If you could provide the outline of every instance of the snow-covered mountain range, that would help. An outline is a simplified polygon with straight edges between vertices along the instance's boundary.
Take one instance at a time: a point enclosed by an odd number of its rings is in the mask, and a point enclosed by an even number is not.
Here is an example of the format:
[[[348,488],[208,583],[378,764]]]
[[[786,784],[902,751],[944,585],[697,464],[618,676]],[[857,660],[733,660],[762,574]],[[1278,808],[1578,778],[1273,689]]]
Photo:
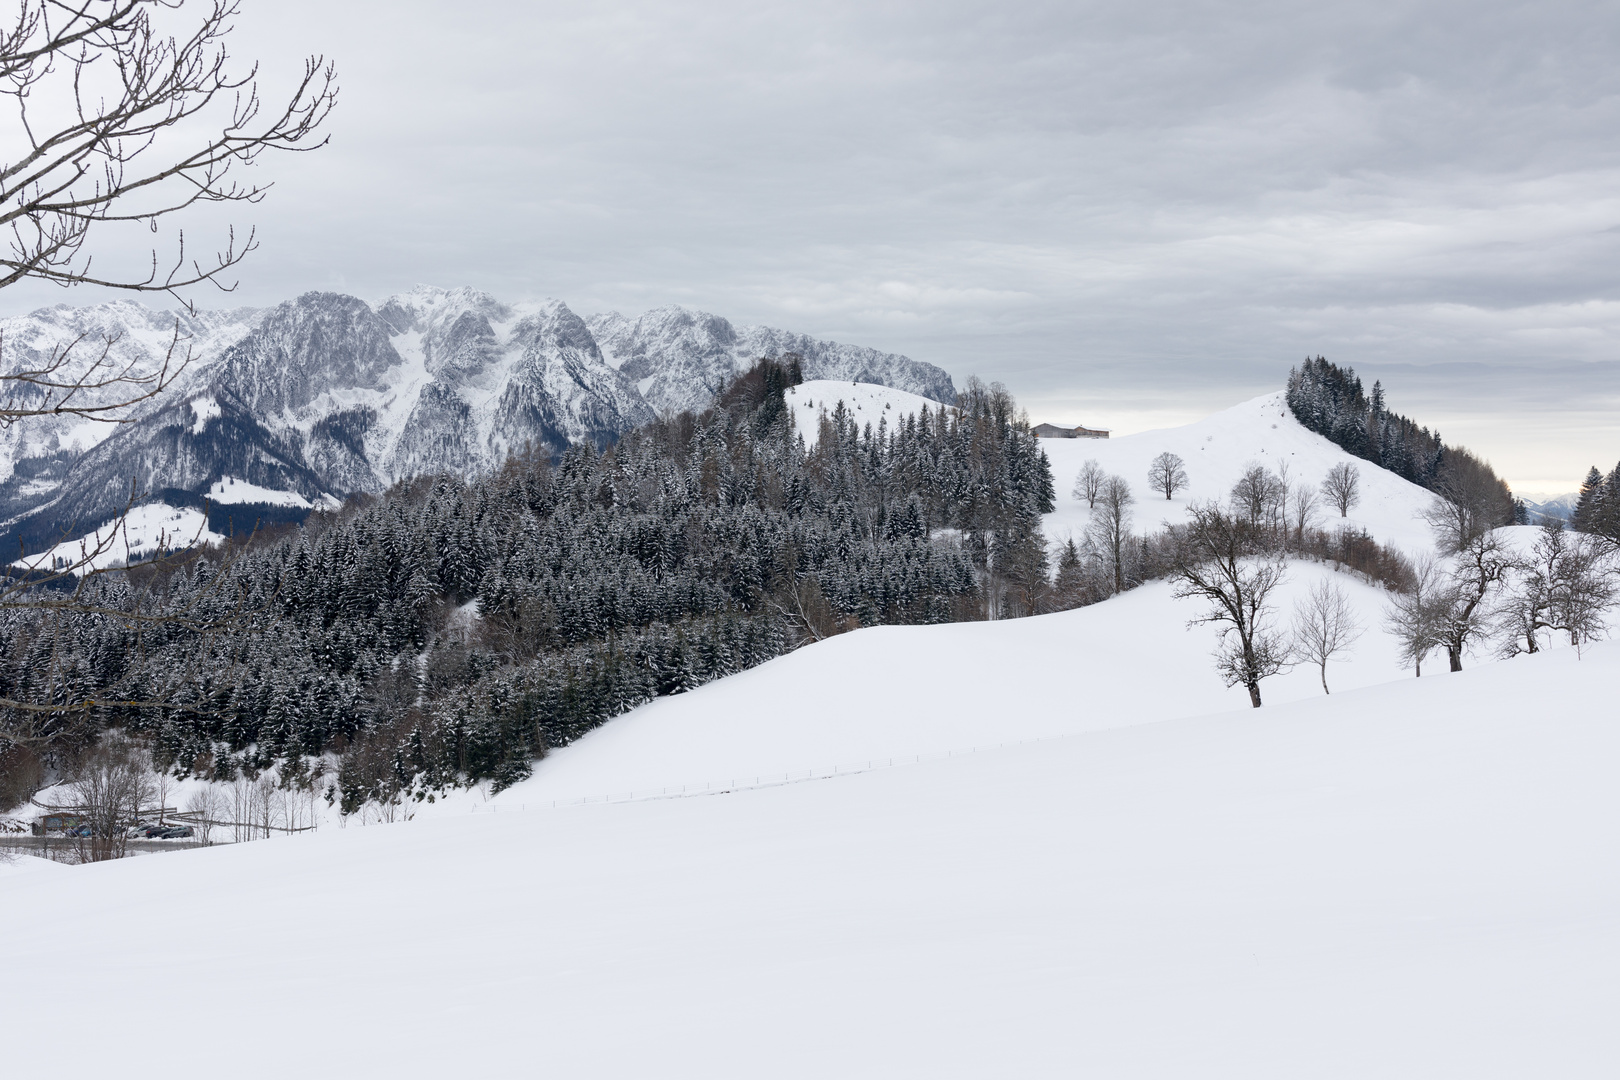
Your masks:
[[[385,488],[399,480],[437,470],[484,473],[525,448],[552,454],[579,440],[604,445],[659,412],[702,407],[731,379],[762,357],[801,354],[807,377],[877,383],[949,403],[956,391],[944,370],[909,358],[766,327],[734,325],[719,316],[671,306],[633,318],[611,312],[582,319],[559,300],[510,305],[477,290],[422,287],[374,304],[336,293],[309,293],[271,309],[189,313],[155,311],[127,300],[83,309],[60,306],[0,321],[0,362],[8,372],[37,367],[63,347],[80,363],[105,353],[111,368],[149,373],[190,354],[184,372],[164,395],[132,407],[118,426],[55,416],[26,419],[0,433],[0,528],[32,549],[84,531],[122,509],[134,489],[181,505],[220,490],[288,492],[306,504]]]

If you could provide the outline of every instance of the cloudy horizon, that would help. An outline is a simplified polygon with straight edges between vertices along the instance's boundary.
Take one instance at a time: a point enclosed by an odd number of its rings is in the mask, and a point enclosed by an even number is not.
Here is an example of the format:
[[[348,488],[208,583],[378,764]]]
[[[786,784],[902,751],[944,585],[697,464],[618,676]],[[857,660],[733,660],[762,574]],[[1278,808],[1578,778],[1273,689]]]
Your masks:
[[[1620,67],[1614,64],[1620,19],[1612,5],[1567,2],[1527,8],[1436,3],[1333,10],[1303,5],[842,4],[775,8],[743,3],[542,5],[396,3],[379,19],[375,5],[249,0],[234,51],[262,61],[272,88],[311,51],[337,60],[343,93],[323,152],[265,160],[271,198],[228,219],[258,229],[261,243],[231,298],[194,294],[200,306],[273,303],[315,288],[377,298],[423,283],[475,286],[507,300],[554,296],[582,314],[679,305],[903,354],[1010,386],[1037,420],[1067,420],[1128,431],[1183,422],[1279,387],[1290,365],[1317,353],[1385,382],[1393,406],[1490,458],[1519,491],[1557,494],[1620,455],[1620,144]],[[23,285],[7,290],[5,313],[104,296]],[[224,218],[203,216],[189,235],[217,234]]]

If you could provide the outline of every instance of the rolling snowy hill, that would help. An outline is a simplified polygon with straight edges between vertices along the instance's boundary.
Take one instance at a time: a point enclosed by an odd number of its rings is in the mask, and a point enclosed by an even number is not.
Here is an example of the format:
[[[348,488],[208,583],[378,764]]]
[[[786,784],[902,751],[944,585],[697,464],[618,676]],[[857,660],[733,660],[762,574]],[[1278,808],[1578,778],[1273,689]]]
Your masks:
[[[0,1010],[12,1032],[55,1031],[64,1000],[96,1023],[87,1038],[13,1038],[5,1056],[16,1075],[166,1076],[204,1063],[252,1078],[284,1075],[281,1053],[242,1051],[274,1030],[295,1033],[299,1055],[340,1073],[424,1076],[465,1069],[574,1076],[781,1076],[1438,1077],[1609,1076],[1620,1059],[1610,1021],[1620,1001],[1620,871],[1614,858],[1620,797],[1610,779],[1620,732],[1600,708],[1620,668],[1620,651],[1604,644],[1578,662],[1569,651],[1265,708],[1110,730],[831,779],[711,796],[449,817],[48,872],[0,874],[0,916],[10,928]],[[805,689],[799,679],[769,679],[727,705],[756,716]],[[165,1001],[185,1020],[181,1041],[154,1038],[153,1012]],[[938,714],[915,708],[904,715],[923,734]],[[936,673],[966,686],[986,669]]]
[[[1286,466],[1291,481],[1317,485],[1334,465],[1345,461],[1358,469],[1362,501],[1342,520],[1336,511],[1323,506],[1320,521],[1327,529],[1342,524],[1364,529],[1380,541],[1415,555],[1434,546],[1420,514],[1434,499],[1430,492],[1354,456],[1299,424],[1288,411],[1281,391],[1253,399],[1189,425],[1105,440],[1077,439],[1043,439],[1040,444],[1050,458],[1058,492],[1058,512],[1044,519],[1048,537],[1058,541],[1082,535],[1090,514],[1084,501],[1073,497],[1070,490],[1085,460],[1092,459],[1129,482],[1135,496],[1134,529],[1151,532],[1164,524],[1185,521],[1187,504],[1196,501],[1225,501],[1233,485],[1252,463],[1276,472]],[[1184,460],[1190,486],[1169,500],[1147,488],[1150,462],[1162,452],[1174,453]]]

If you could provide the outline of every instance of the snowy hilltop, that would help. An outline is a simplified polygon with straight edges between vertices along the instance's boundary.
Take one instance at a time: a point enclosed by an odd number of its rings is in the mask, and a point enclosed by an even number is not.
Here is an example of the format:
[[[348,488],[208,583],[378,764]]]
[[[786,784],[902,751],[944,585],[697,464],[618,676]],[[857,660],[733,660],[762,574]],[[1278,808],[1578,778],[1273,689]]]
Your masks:
[[[124,426],[44,417],[13,425],[0,441],[0,522],[31,549],[104,520],[124,507],[132,488],[189,506],[228,480],[227,490],[280,492],[265,505],[286,506],[288,495],[307,504],[360,492],[379,492],[397,481],[437,471],[476,476],[527,450],[554,455],[576,441],[605,445],[662,411],[699,407],[760,358],[799,353],[807,377],[873,382],[949,402],[956,392],[945,371],[908,358],[765,327],[736,327],[721,317],[680,308],[660,308],[633,320],[612,313],[584,320],[559,300],[510,305],[478,290],[422,287],[375,304],[335,293],[310,293],[271,309],[177,314],[121,302],[80,309],[58,307],[0,321],[0,356],[9,371],[37,365],[54,350],[72,345],[75,356],[104,350],[115,365],[146,373],[190,357],[182,375],[166,393],[133,407]]]

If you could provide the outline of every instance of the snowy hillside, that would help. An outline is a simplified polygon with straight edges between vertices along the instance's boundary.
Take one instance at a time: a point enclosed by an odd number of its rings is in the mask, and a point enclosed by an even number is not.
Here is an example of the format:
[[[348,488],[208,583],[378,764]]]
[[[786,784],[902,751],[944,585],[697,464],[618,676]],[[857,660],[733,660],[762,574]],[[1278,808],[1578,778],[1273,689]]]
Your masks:
[[[226,538],[209,530],[205,514],[194,508],[175,508],[159,502],[133,507],[121,521],[103,526],[82,537],[63,541],[40,553],[18,561],[17,565],[46,572],[58,566],[81,567],[86,570],[120,566],[150,558],[161,552],[173,552],[197,545],[219,543]]]
[[[813,447],[819,439],[820,418],[824,414],[830,415],[841,401],[860,428],[870,423],[875,430],[881,420],[886,421],[891,431],[897,421],[920,412],[924,407],[936,412],[944,406],[938,401],[883,385],[835,380],[810,380],[787,390],[786,400],[792,411],[796,430],[803,435],[807,447]]]
[[[1164,524],[1184,521],[1188,503],[1209,500],[1223,502],[1248,465],[1259,464],[1274,472],[1286,467],[1291,481],[1318,485],[1335,464],[1348,461],[1360,475],[1361,501],[1345,518],[1324,505],[1319,522],[1330,529],[1342,524],[1364,529],[1380,541],[1415,555],[1434,546],[1420,514],[1434,500],[1431,493],[1347,452],[1299,424],[1286,409],[1281,391],[1248,401],[1189,425],[1110,439],[1043,439],[1040,444],[1050,458],[1058,493],[1058,511],[1044,519],[1048,537],[1060,542],[1083,534],[1090,513],[1084,501],[1070,495],[1074,480],[1086,460],[1095,459],[1107,471],[1127,479],[1136,498],[1133,528],[1139,532],[1153,531]],[[1190,486],[1169,500],[1147,488],[1151,460],[1164,452],[1174,453],[1184,460]]]
[[[0,917],[11,927],[63,927],[10,936],[0,1009],[11,1031],[54,1031],[64,1001],[97,1020],[95,1038],[11,1039],[5,1059],[16,1075],[172,1076],[178,1061],[228,1062],[235,1076],[283,1076],[282,1054],[240,1052],[268,1023],[297,1032],[301,1052],[347,1074],[435,1075],[464,1069],[577,1076],[1281,1077],[1602,1077],[1620,1061],[1610,1029],[1620,998],[1620,871],[1614,858],[1620,798],[1611,778],[1620,732],[1596,703],[1620,675],[1620,648],[1603,644],[1578,661],[1569,651],[1269,707],[1103,731],[831,779],[709,796],[451,817],[0,878]],[[1014,682],[994,708],[973,688],[999,656],[965,667],[951,657],[932,672],[986,728],[1024,710]],[[798,672],[713,705],[738,727],[807,690]],[[184,1002],[183,1050],[153,1036],[153,1009],[131,1002]],[[926,732],[938,698],[897,718]],[[1079,674],[1069,702],[1084,710],[1089,696]]]

